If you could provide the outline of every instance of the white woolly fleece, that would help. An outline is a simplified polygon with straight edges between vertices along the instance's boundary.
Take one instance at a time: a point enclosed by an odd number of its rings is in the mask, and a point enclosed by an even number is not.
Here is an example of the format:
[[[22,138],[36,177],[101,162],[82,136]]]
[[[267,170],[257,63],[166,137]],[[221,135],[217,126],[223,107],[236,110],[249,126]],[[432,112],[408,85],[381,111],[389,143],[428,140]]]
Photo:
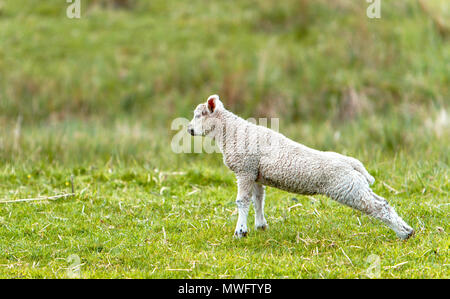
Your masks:
[[[326,152],[315,150],[291,140],[279,133],[262,126],[258,126],[243,119],[225,109],[218,96],[209,96],[207,103],[199,105],[196,109],[203,113],[201,119],[191,121],[192,126],[201,131],[196,133],[214,138],[222,154],[225,165],[236,174],[238,186],[237,204],[239,211],[239,218],[235,233],[237,237],[245,236],[247,232],[247,217],[250,200],[253,200],[255,207],[256,227],[261,228],[267,228],[267,223],[263,216],[264,199],[264,185],[274,187],[294,193],[309,195],[318,194],[325,195],[341,203],[365,213],[382,221],[395,232],[402,239],[408,239],[415,231],[403,221],[385,199],[377,195],[371,190],[370,186],[375,180],[367,171],[361,162],[356,159],[333,152]],[[202,125],[196,124],[200,120]]]

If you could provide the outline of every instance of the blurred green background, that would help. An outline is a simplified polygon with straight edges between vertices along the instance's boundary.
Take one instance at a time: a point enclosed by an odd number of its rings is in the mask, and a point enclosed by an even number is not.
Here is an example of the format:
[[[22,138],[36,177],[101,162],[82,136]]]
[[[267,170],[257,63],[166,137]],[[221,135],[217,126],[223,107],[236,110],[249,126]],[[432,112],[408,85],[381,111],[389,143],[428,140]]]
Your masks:
[[[449,277],[448,264],[449,169],[450,39],[450,4],[448,0],[381,0],[381,19],[369,19],[365,13],[370,4],[363,0],[220,0],[216,1],[132,0],[81,0],[81,19],[70,19],[65,15],[69,4],[62,0],[0,0],[0,199],[11,200],[70,192],[70,175],[74,176],[76,196],[52,202],[1,204],[0,209],[0,277],[71,277],[69,256],[77,253],[82,263],[82,277],[248,277],[366,277],[367,256],[373,253],[381,257],[382,277]],[[224,167],[220,154],[173,154],[170,144],[177,131],[171,129],[171,122],[177,117],[191,118],[194,107],[212,94],[219,94],[226,108],[243,117],[278,117],[280,132],[298,142],[322,150],[336,151],[360,159],[376,179],[374,191],[385,197],[417,231],[416,237],[404,244],[382,225],[330,200],[296,196],[303,207],[290,211],[292,195],[269,188],[266,209],[271,229],[236,243],[231,237],[236,219],[234,208],[235,187],[233,174]]]
[[[16,159],[20,148],[53,146],[52,156],[65,160],[63,152],[58,152],[59,139],[27,131],[45,126],[44,135],[69,136],[73,143],[77,140],[76,132],[90,134],[83,139],[99,135],[95,130],[109,130],[130,137],[129,131],[139,135],[169,137],[175,133],[168,128],[175,117],[191,118],[193,108],[211,94],[218,93],[227,108],[244,117],[279,117],[282,132],[289,133],[289,126],[294,125],[293,136],[307,141],[312,146],[337,148],[343,141],[326,135],[342,130],[359,131],[363,134],[350,134],[357,144],[374,144],[384,150],[393,152],[403,149],[413,149],[432,137],[448,138],[448,113],[450,76],[449,9],[448,1],[428,1],[426,6],[417,1],[382,1],[380,20],[367,18],[366,9],[370,4],[364,1],[253,0],[239,1],[171,1],[103,0],[81,1],[81,19],[68,19],[65,11],[70,4],[63,1],[2,1],[0,5],[0,92],[1,161]],[[31,139],[14,137],[14,131],[19,126],[23,135],[31,134],[40,141],[35,145]],[[321,129],[325,124],[327,133],[321,137]],[[87,146],[83,141],[75,153]],[[150,138],[151,146],[157,147],[156,140]],[[105,155],[117,146],[105,149]]]

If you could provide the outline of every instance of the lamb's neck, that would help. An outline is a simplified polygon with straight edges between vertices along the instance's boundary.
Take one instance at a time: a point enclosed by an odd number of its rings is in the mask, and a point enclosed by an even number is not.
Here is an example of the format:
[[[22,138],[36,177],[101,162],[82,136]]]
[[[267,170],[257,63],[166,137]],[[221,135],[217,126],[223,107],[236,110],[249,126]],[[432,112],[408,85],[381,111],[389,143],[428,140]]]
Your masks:
[[[223,110],[218,113],[217,117],[220,121],[222,128],[216,128],[216,131],[214,135],[214,139],[216,142],[222,154],[225,154],[225,143],[228,136],[227,135],[231,132],[235,132],[238,127],[245,124],[245,120],[244,120],[238,116],[227,110]]]

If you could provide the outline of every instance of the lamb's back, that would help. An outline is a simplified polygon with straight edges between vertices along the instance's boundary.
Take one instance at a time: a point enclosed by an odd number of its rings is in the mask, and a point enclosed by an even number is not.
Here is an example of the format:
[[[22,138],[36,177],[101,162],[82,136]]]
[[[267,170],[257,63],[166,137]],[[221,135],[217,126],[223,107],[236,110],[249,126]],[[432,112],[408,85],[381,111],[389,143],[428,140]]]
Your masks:
[[[278,138],[277,146],[266,152],[262,153],[259,159],[258,182],[267,185],[288,191],[303,194],[311,194],[323,193],[330,188],[330,185],[337,184],[340,176],[351,173],[353,170],[350,165],[320,151],[312,149],[304,145],[295,142],[278,133],[272,136]]]

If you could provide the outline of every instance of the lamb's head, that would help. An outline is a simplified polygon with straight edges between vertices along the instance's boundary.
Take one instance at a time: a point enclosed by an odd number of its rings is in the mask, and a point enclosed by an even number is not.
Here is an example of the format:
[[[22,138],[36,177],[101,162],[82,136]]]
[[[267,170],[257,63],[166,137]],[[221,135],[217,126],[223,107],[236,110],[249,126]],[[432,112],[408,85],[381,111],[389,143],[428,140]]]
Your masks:
[[[194,136],[209,136],[213,135],[214,131],[218,128],[220,124],[220,120],[217,115],[225,108],[220,100],[218,95],[211,95],[206,102],[198,105],[194,111],[194,117],[189,124],[187,129],[190,134]]]

